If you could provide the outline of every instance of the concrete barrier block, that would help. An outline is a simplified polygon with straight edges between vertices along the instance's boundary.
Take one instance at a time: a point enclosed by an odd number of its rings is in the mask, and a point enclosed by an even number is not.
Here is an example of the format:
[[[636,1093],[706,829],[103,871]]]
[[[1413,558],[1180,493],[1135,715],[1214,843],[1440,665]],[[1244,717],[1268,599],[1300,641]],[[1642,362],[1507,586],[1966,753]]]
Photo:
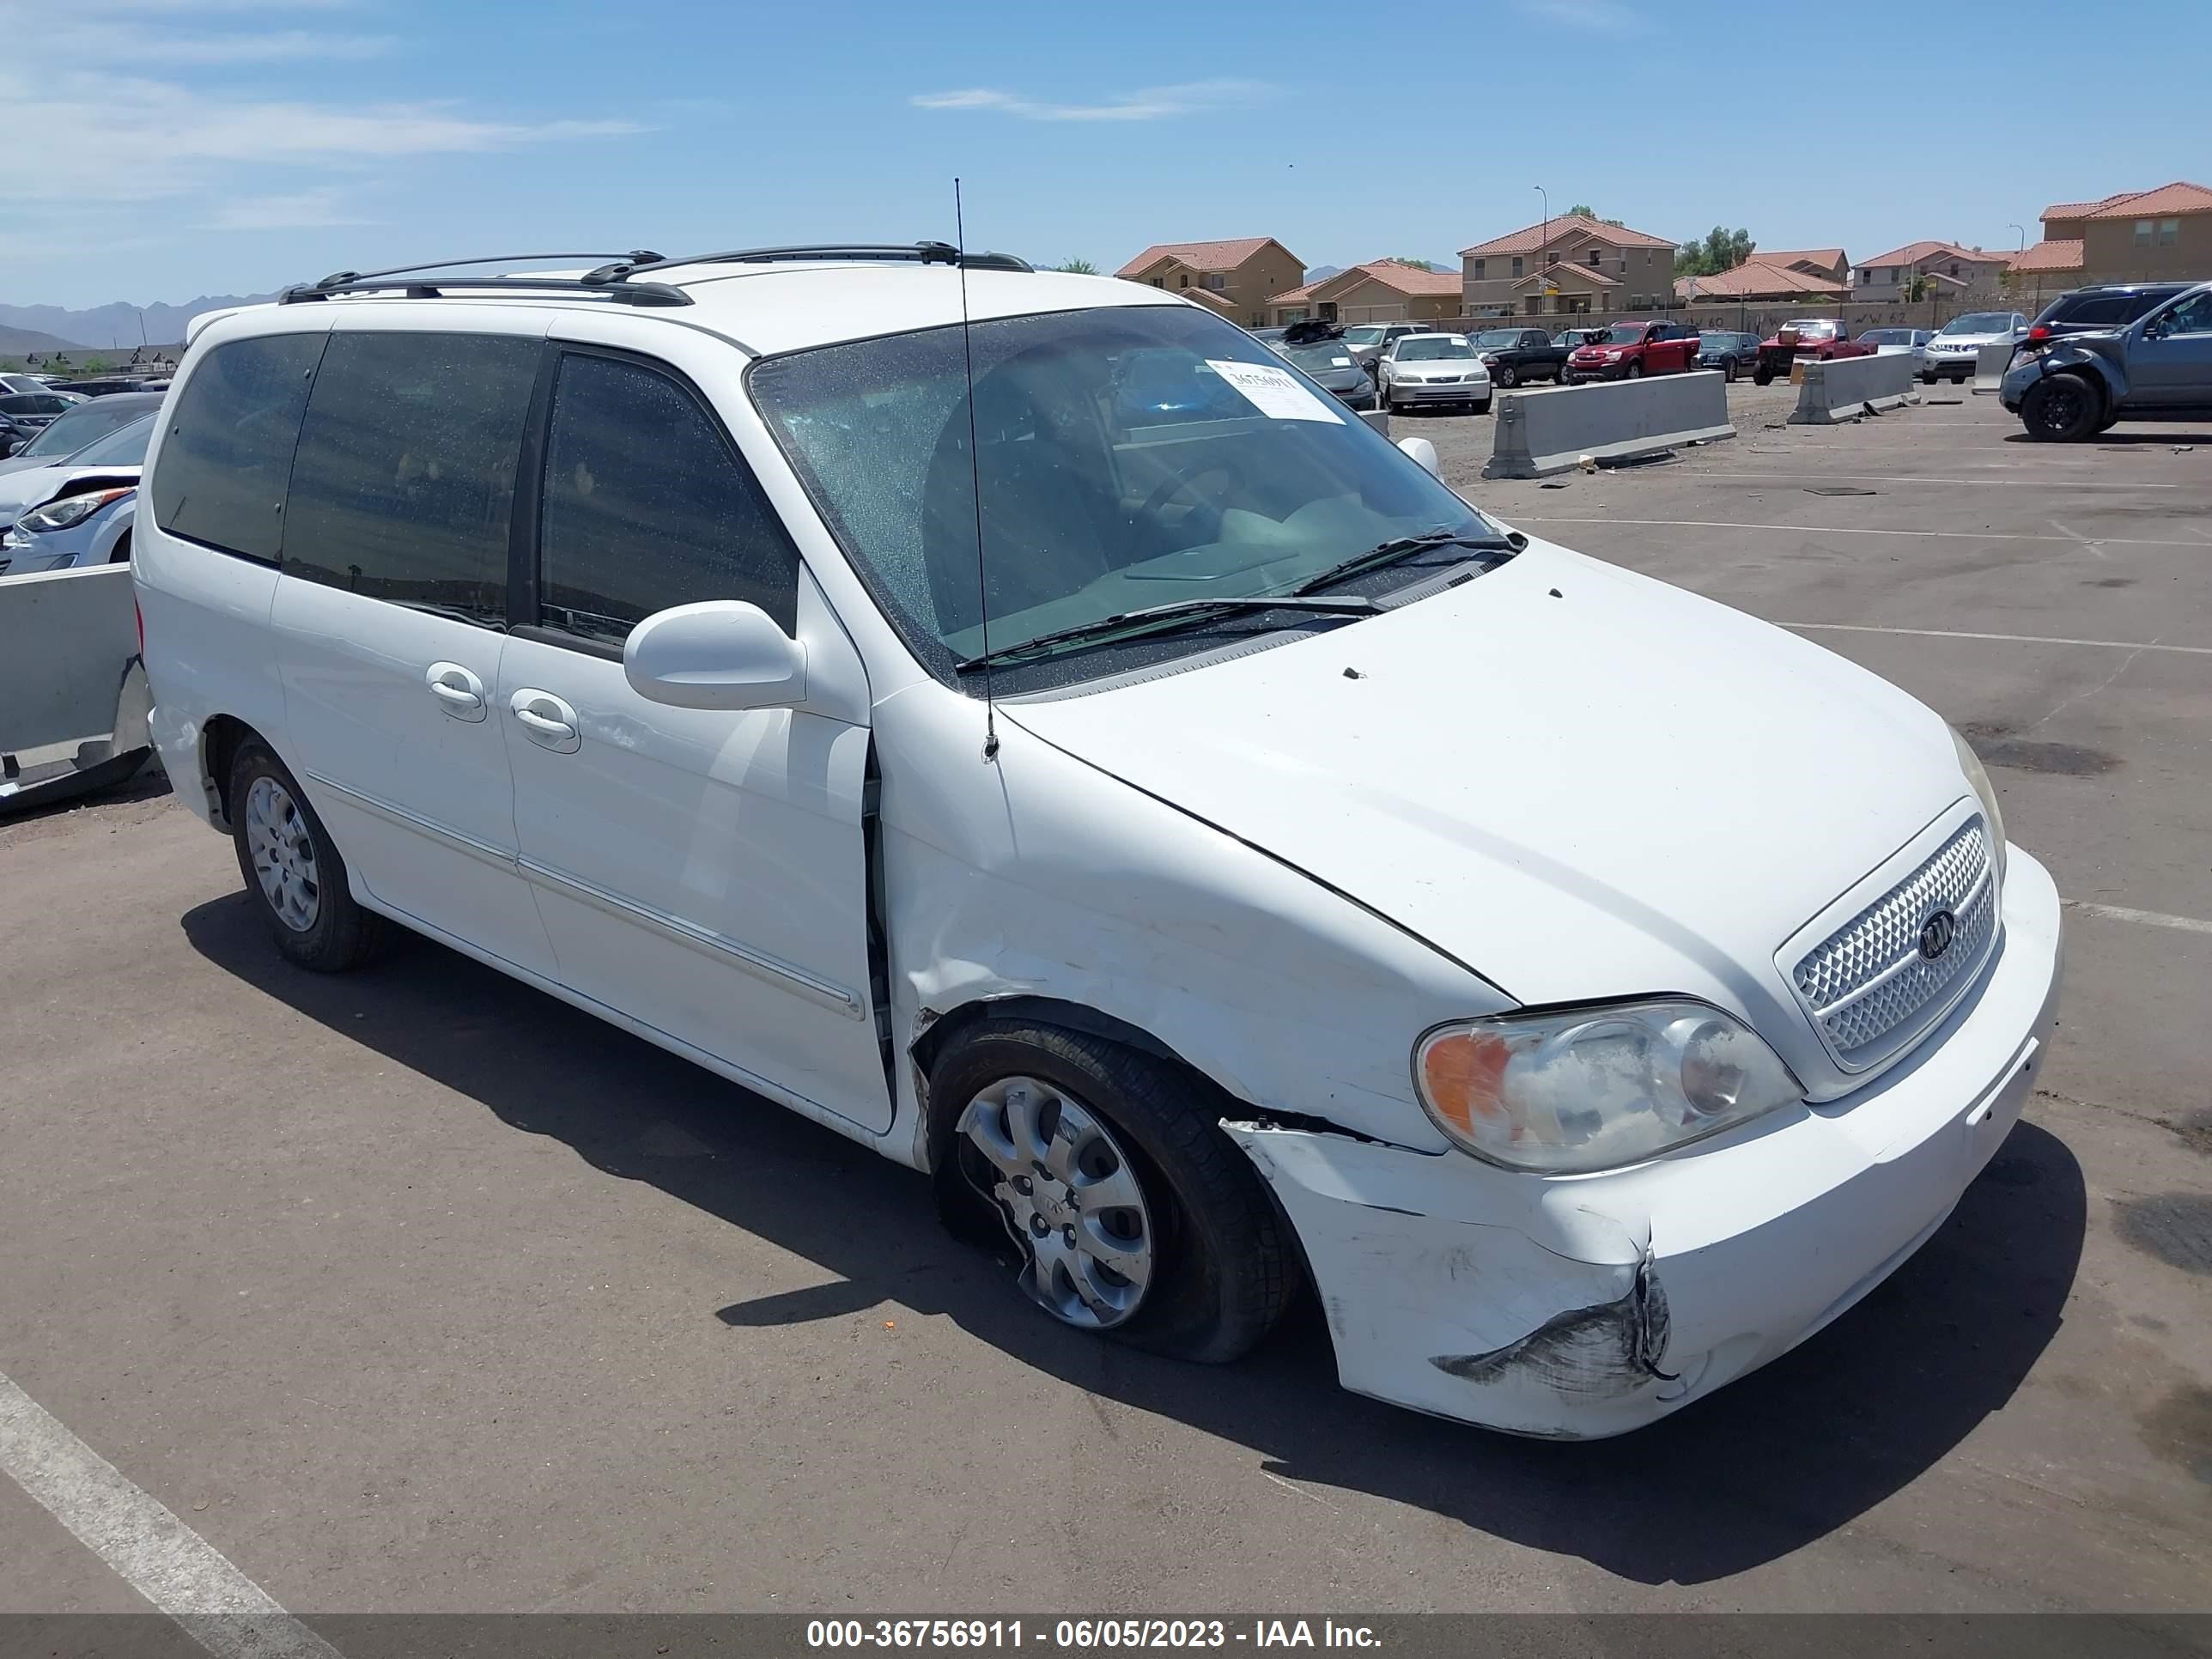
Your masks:
[[[1358,411],[1362,419],[1380,434],[1387,438],[1389,432],[1389,417],[1387,410],[1378,406],[1373,409]]]
[[[1910,355],[1902,353],[1806,362],[1797,405],[1788,418],[1790,423],[1827,424],[1849,420],[1871,409],[1877,412],[1905,404],[1912,396],[1914,373]]]
[[[1724,379],[1717,370],[1531,391],[1498,392],[1494,450],[1482,476],[1492,478],[1534,478],[1571,469],[1586,455],[1602,461],[1650,457],[1692,442],[1711,442],[1736,435],[1729,417]]]
[[[0,579],[0,753],[15,754],[113,734],[120,694],[138,647],[131,567],[119,564]]]
[[[1987,342],[1978,348],[1972,390],[1975,394],[1996,394],[2001,390],[2002,379],[2017,350],[2017,343],[2008,338],[2003,340]]]

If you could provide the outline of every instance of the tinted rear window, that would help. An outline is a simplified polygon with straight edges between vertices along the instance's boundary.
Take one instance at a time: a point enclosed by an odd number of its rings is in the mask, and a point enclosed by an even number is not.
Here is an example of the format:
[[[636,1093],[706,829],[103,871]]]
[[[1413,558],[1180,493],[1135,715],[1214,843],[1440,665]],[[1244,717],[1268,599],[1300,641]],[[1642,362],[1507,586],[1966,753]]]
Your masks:
[[[327,337],[317,331],[235,341],[214,348],[192,373],[173,411],[150,494],[157,524],[167,532],[258,560],[275,562],[281,544],[285,485],[313,369]]]
[[[378,331],[332,335],[301,427],[286,512],[282,558],[286,573],[374,598],[455,613],[494,626],[505,620],[508,542],[514,489],[541,342],[517,337]]]
[[[2117,326],[2133,322],[2183,289],[2177,288],[2137,292],[2083,295],[2056,302],[2044,313],[2042,320],[2062,322],[2080,326]]]

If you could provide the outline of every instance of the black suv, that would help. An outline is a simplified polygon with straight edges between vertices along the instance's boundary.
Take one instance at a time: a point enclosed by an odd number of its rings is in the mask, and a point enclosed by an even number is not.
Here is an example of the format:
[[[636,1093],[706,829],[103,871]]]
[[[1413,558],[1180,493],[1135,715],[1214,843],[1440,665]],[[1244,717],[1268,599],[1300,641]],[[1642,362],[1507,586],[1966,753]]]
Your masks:
[[[2099,284],[2069,291],[2057,297],[2036,317],[2026,338],[2032,344],[2071,335],[2126,326],[2195,285],[2188,282],[2170,281],[2160,283]]]

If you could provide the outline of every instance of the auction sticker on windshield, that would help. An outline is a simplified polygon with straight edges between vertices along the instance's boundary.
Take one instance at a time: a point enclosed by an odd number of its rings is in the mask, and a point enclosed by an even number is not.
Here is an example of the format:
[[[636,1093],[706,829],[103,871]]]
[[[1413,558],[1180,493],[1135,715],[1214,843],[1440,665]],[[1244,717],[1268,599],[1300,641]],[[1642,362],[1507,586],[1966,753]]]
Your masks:
[[[1264,414],[1273,419],[1316,421],[1340,423],[1343,417],[1306,389],[1285,369],[1227,360],[1206,360],[1206,364]]]

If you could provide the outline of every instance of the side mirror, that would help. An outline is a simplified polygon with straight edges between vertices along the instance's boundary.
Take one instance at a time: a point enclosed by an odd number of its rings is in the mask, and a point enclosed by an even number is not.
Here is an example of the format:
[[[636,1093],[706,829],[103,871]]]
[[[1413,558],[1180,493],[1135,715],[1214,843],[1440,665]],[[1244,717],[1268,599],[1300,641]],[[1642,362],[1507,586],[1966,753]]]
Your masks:
[[[1435,446],[1427,439],[1418,437],[1407,437],[1398,441],[1397,447],[1432,476],[1440,477],[1440,463]]]
[[[678,708],[732,710],[788,706],[803,702],[807,695],[805,649],[758,607],[747,602],[717,600],[680,605],[653,614],[636,624],[623,644],[623,672],[632,689],[651,702]]]

